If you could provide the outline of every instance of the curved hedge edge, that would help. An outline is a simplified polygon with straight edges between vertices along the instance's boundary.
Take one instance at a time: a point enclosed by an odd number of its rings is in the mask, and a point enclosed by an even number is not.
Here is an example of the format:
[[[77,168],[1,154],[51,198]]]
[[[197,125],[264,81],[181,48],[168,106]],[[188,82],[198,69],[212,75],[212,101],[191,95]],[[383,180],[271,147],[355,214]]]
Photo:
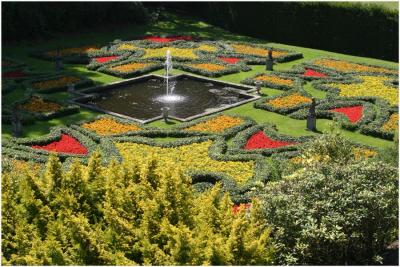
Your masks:
[[[44,113],[33,112],[26,110],[19,109],[21,116],[27,116],[29,115],[34,117],[35,119],[40,120],[46,120],[54,118],[72,114],[78,112],[79,112],[80,107],[78,105],[74,105],[70,104],[65,105],[65,102],[63,102],[58,100],[54,100],[53,98],[40,95],[36,94],[33,94],[32,97],[37,97],[42,99],[45,101],[52,102],[61,105],[61,109],[60,110]],[[27,97],[24,98],[18,101],[12,103],[12,106],[17,105],[21,105],[30,101],[31,98]]]
[[[127,60],[116,62],[117,63],[108,64],[104,66],[97,69],[97,71],[110,75],[122,78],[130,78],[150,72],[164,68],[164,66],[162,62],[158,62],[154,61],[137,59],[132,58],[128,58]],[[144,68],[133,70],[134,71],[122,72],[111,68],[123,65],[129,64],[131,63],[143,63],[150,64]]]
[[[20,82],[36,78],[40,78],[49,76],[54,75],[54,73],[48,72],[44,72],[34,71],[28,68],[29,67],[24,67],[22,68],[14,69],[3,71],[2,74],[3,83],[6,82],[14,81],[19,83]],[[15,71],[20,71],[24,73],[26,75],[19,77],[6,77],[3,75],[9,72],[13,72]]]
[[[398,108],[391,107],[391,108],[383,105],[379,105],[378,108],[379,108],[379,112],[377,118],[372,122],[366,125],[364,125],[360,128],[360,132],[363,134],[381,138],[393,141],[395,135],[395,131],[386,131],[382,129],[382,127],[388,120],[392,114],[397,113],[398,113]]]
[[[52,74],[47,75],[49,76],[37,77],[32,79],[28,79],[23,82],[24,87],[29,88],[33,88],[34,92],[44,94],[57,92],[62,91],[64,91],[68,89],[69,84],[51,88],[43,89],[34,89],[33,86],[34,83],[39,82],[51,80],[68,76],[77,77],[80,79],[79,81],[74,83],[75,89],[78,89],[90,86],[94,84],[93,80],[89,79],[84,76],[74,74],[70,73],[65,73],[59,74],[56,73]]]
[[[374,75],[379,74],[389,76],[393,76],[397,77],[398,75],[398,69],[376,65],[369,64],[356,62],[355,61],[343,60],[332,57],[318,57],[320,58],[315,58],[310,61],[304,63],[310,66],[315,66],[320,67],[318,68],[328,71],[332,71],[341,74],[362,75]],[[322,60],[322,59],[338,61],[361,65],[364,66],[373,67],[386,69],[394,72],[393,74],[380,72],[356,71],[348,72],[336,70],[336,69],[325,67],[320,65],[316,65],[314,62],[318,60]]]
[[[315,139],[315,136],[306,136],[296,137],[283,134],[277,132],[275,125],[271,124],[266,124],[262,125],[257,125],[247,129],[239,133],[234,137],[232,141],[232,145],[228,152],[231,154],[260,154],[264,156],[269,156],[273,154],[282,152],[287,151],[297,150],[300,146],[309,141]],[[267,148],[259,149],[245,150],[244,147],[250,137],[259,131],[263,131],[267,136],[274,140],[298,143],[293,145],[276,148]]]
[[[225,153],[227,148],[226,142],[224,140],[221,136],[212,135],[208,136],[195,136],[180,140],[163,143],[159,143],[152,139],[140,136],[123,137],[113,138],[106,138],[101,140],[102,145],[111,147],[108,149],[114,153],[119,153],[113,142],[128,142],[160,147],[166,148],[170,148],[202,142],[209,140],[213,141],[208,153],[211,158],[218,161],[254,161],[255,165],[254,172],[255,172],[254,176],[243,184],[239,185],[230,177],[221,173],[198,171],[192,171],[188,173],[192,178],[192,180],[195,184],[206,177],[215,181],[222,181],[224,190],[231,193],[237,203],[243,202],[248,200],[244,194],[256,185],[254,183],[267,182],[269,177],[269,172],[266,167],[266,165],[260,155],[230,155]]]
[[[89,64],[85,67],[89,70],[95,71],[96,70],[102,67],[107,66],[111,64],[123,61],[129,59],[130,56],[131,58],[132,53],[120,53],[111,51],[109,52],[107,51],[102,54],[98,54],[94,55],[91,58]],[[98,57],[106,57],[109,56],[117,56],[117,58],[111,60],[103,63],[98,62],[96,59]]]
[[[289,73],[281,71],[275,71],[277,72],[262,73],[262,72],[258,73],[251,77],[249,77],[241,81],[240,83],[253,86],[256,85],[256,82],[261,82],[261,86],[285,91],[293,89],[297,86],[299,86],[295,83],[301,84],[299,85],[303,85],[306,83],[302,80],[298,79],[299,78]],[[275,77],[291,80],[293,81],[293,86],[278,84],[267,81],[257,80],[255,79],[260,76],[264,76]]]
[[[19,153],[24,155],[26,159],[34,158],[38,155],[47,158],[51,153],[55,153],[50,151],[32,148],[31,146],[36,145],[45,145],[55,141],[59,141],[62,134],[66,134],[78,140],[82,145],[86,147],[88,151],[88,155],[80,155],[65,153],[56,153],[59,158],[63,161],[69,157],[78,158],[87,158],[97,149],[97,145],[92,139],[88,137],[76,130],[61,126],[62,127],[55,127],[51,128],[50,133],[45,136],[42,136],[38,138],[11,138],[8,142],[3,144],[3,149],[8,148],[20,151]]]
[[[295,106],[278,108],[268,104],[267,101],[287,96],[294,94],[299,94],[303,96],[307,97],[311,99],[312,97],[313,96],[306,91],[301,87],[302,86],[296,85],[297,86],[293,89],[286,91],[281,94],[269,97],[264,97],[254,102],[254,108],[261,109],[280,114],[285,115],[301,109],[307,108],[311,106],[311,103],[301,103]],[[317,104],[323,100],[316,99]]]
[[[254,120],[249,117],[234,115],[230,115],[220,114],[221,113],[205,117],[188,122],[184,122],[179,125],[175,128],[177,130],[196,135],[216,135],[223,136],[226,138],[232,137],[233,136],[238,132],[242,130],[255,124],[256,124]],[[186,128],[193,126],[197,124],[202,123],[220,116],[222,116],[223,115],[228,116],[236,118],[240,118],[244,122],[239,125],[229,128],[225,130],[221,133],[210,132],[190,131],[185,131],[185,127]]]
[[[79,131],[88,136],[97,142],[100,142],[101,139],[107,138],[118,137],[138,135],[143,135],[147,133],[149,131],[154,131],[158,129],[156,128],[147,126],[141,123],[136,122],[131,120],[120,118],[118,117],[105,114],[101,114],[91,119],[86,120],[82,120],[70,125],[69,126],[74,129]],[[143,130],[137,131],[131,131],[123,133],[111,135],[104,136],[100,135],[93,131],[82,127],[83,124],[88,123],[90,123],[98,120],[101,119],[111,119],[118,122],[123,124],[134,125],[139,127]]]

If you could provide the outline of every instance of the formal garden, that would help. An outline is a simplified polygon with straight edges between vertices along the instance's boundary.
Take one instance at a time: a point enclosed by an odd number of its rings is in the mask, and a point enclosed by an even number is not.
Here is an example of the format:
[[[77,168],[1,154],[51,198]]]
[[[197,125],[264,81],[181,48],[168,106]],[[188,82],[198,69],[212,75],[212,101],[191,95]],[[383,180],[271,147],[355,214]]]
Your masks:
[[[312,265],[384,264],[394,242],[398,241],[398,62],[351,55],[272,42],[231,32],[198,19],[167,12],[154,21],[121,27],[88,30],[72,33],[59,33],[55,38],[2,46],[2,264],[9,265]]]

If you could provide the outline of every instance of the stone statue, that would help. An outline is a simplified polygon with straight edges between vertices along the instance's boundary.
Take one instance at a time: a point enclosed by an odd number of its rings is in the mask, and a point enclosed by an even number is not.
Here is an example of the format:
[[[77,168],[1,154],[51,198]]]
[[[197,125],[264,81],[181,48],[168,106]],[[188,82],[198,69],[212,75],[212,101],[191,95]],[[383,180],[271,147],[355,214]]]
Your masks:
[[[13,137],[20,137],[22,134],[22,127],[21,118],[20,120],[18,105],[14,105],[12,112],[11,121],[12,129],[12,133]]]
[[[266,62],[266,70],[273,71],[273,59],[272,52],[273,54],[273,49],[271,46],[268,50],[268,56]]]
[[[56,71],[61,71],[63,68],[62,57],[59,49],[57,49],[55,59],[55,65]]]
[[[166,107],[162,107],[164,108],[161,108],[162,113],[162,117],[163,117],[165,123],[168,123],[168,117],[170,108]]]
[[[255,82],[257,94],[260,95],[261,95],[261,92],[262,82],[258,81]]]
[[[312,101],[307,118],[307,130],[313,131],[317,131],[316,126],[316,110],[315,112],[316,103],[315,98],[312,98]]]

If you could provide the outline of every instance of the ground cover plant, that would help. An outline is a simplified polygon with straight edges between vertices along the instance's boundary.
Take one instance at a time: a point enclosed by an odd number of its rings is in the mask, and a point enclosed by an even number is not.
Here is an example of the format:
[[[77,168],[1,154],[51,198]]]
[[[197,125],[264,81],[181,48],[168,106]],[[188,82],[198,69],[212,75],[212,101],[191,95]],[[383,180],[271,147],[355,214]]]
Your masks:
[[[389,62],[267,42],[229,33],[205,23],[178,17],[162,22],[149,25],[139,29],[121,28],[117,32],[93,33],[32,46],[5,47],[3,82],[2,204],[3,264],[20,265],[151,265],[200,265],[375,264],[381,262],[387,245],[397,239],[397,182],[396,147],[398,124],[398,92],[397,64]],[[76,88],[107,84],[149,73],[165,75],[165,56],[168,49],[172,54],[173,74],[190,73],[232,83],[261,84],[261,99],[219,113],[182,123],[171,119],[142,124],[108,115],[96,113],[68,102],[80,92],[65,92],[69,85],[74,84]],[[10,138],[15,104],[19,108],[23,129],[23,138]],[[316,101],[317,133],[306,131],[306,120],[313,97]],[[265,71],[265,62],[269,47],[273,47],[274,71]],[[54,59],[58,49],[61,53],[65,70],[54,72]],[[339,136],[326,133],[331,124],[336,125]]]

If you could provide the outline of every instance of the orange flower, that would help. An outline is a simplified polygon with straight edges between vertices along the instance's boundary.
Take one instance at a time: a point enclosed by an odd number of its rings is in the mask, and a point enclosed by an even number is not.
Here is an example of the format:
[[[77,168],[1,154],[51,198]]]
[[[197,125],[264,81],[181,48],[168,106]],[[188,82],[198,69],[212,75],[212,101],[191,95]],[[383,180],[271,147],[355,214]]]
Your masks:
[[[220,133],[229,128],[234,127],[243,123],[243,119],[239,118],[237,118],[225,115],[221,115],[219,116],[211,119],[194,125],[184,129],[188,131],[211,132]]]
[[[114,70],[122,72],[130,72],[142,69],[147,67],[151,65],[152,64],[144,63],[128,63],[130,64],[126,64],[117,66],[111,68],[111,70]]]
[[[32,97],[29,102],[25,104],[19,105],[20,108],[27,111],[41,113],[52,112],[60,110],[62,107],[61,105],[53,102],[44,101],[43,99],[36,97]]]
[[[225,69],[225,66],[220,65],[216,64],[206,63],[200,63],[198,64],[189,64],[188,66],[198,69],[206,70],[207,71],[212,72],[221,71]]]
[[[286,108],[296,106],[300,104],[311,103],[312,101],[310,98],[303,96],[299,94],[293,94],[289,95],[277,98],[270,100],[267,101],[267,104],[271,105],[276,108]]]
[[[340,60],[324,59],[320,59],[315,61],[314,60],[313,64],[337,70],[337,71],[348,72],[373,72],[380,73],[397,74],[397,70],[392,70],[381,67],[375,67],[354,63],[349,62]]]
[[[268,50],[264,48],[255,47],[248,45],[233,44],[232,47],[233,47],[235,52],[237,53],[251,55],[256,56],[260,56],[264,57],[268,55]],[[284,51],[279,51],[273,50],[272,55],[274,57],[280,57],[289,53]]]
[[[83,124],[82,127],[93,131],[100,135],[105,136],[124,133],[132,131],[137,131],[142,130],[141,128],[133,124],[124,124],[109,118],[102,118],[92,122]]]
[[[93,51],[97,51],[101,49],[100,48],[96,46],[89,45],[89,46],[78,47],[72,48],[68,48],[60,50],[59,51],[59,52],[61,56],[65,56],[79,54],[86,54]],[[57,54],[57,50],[52,50],[54,51],[50,51],[46,52],[47,55],[53,57],[55,57]]]
[[[271,83],[279,85],[293,86],[294,82],[293,80],[289,79],[282,78],[278,76],[273,76],[261,75],[255,78],[255,80],[257,80]]]
[[[55,79],[47,80],[33,83],[32,86],[35,89],[39,90],[43,89],[47,89],[56,88],[79,82],[81,80],[79,77],[69,76],[64,76]]]

